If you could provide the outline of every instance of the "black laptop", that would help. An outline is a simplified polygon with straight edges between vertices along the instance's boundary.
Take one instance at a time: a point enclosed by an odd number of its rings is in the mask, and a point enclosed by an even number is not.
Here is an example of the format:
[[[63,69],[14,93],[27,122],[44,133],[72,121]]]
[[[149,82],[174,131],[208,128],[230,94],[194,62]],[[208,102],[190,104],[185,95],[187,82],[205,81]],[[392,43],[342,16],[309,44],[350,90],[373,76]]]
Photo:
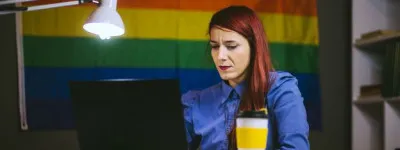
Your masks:
[[[70,92],[73,105],[73,109],[80,150],[183,150],[187,149],[183,117],[182,112],[182,106],[180,100],[179,80],[175,79],[158,79],[156,80],[144,80],[112,81],[75,81],[70,83]]]

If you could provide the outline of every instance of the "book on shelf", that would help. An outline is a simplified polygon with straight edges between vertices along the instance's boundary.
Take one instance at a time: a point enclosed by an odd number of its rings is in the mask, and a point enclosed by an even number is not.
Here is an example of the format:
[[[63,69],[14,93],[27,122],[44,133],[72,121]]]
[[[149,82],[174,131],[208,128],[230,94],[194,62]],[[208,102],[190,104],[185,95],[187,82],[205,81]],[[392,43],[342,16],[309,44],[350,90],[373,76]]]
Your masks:
[[[361,39],[375,38],[376,37],[384,35],[388,35],[398,33],[398,31],[394,30],[390,30],[386,29],[388,30],[378,29],[380,30],[376,30],[374,31],[368,32],[361,34]]]
[[[355,40],[355,45],[360,48],[365,49],[376,49],[383,50],[381,49],[382,47],[381,46],[386,44],[386,42],[390,42],[400,40],[400,31],[398,30],[393,30],[385,29],[387,30],[379,29],[381,30],[377,30],[361,34],[359,38]]]
[[[400,96],[400,41],[395,41],[397,42],[393,42],[386,44],[386,53],[384,57],[383,69],[382,74],[382,89],[381,87],[382,96],[386,98],[389,97],[393,97]]]

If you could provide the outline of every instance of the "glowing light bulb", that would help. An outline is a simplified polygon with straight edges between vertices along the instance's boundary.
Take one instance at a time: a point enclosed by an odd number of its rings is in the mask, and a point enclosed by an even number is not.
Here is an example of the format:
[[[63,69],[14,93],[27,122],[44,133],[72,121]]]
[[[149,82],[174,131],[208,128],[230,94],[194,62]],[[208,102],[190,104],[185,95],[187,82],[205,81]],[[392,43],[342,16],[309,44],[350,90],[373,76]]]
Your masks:
[[[103,40],[110,39],[110,36],[103,34],[99,34],[99,38]]]

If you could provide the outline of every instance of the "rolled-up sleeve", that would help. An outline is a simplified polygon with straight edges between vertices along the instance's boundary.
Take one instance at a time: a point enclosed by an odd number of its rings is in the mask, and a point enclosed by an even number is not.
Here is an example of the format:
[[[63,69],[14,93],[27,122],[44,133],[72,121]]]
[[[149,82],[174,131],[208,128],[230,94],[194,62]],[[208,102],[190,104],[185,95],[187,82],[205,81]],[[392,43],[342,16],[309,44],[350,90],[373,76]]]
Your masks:
[[[309,126],[307,120],[307,116],[304,104],[303,103],[303,98],[297,85],[297,79],[292,76],[284,76],[286,77],[279,78],[276,85],[277,86],[270,90],[273,90],[274,107],[273,112],[275,116],[276,120],[277,134],[277,141],[279,145],[276,147],[282,150],[309,150],[310,148],[308,139],[309,131]]]

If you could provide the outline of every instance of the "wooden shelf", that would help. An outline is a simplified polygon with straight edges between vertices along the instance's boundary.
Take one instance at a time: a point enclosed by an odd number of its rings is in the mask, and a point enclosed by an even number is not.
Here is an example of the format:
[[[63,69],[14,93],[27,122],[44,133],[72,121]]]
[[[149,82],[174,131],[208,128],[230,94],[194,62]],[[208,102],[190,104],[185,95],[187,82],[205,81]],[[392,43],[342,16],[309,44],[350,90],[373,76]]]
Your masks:
[[[365,96],[361,97],[354,101],[352,102],[355,104],[368,104],[383,103],[384,101],[391,102],[399,102],[400,104],[400,96],[396,97],[385,98],[379,95],[375,95],[371,96]]]
[[[384,51],[386,44],[391,42],[400,41],[400,32],[396,32],[396,33],[387,34],[371,38],[364,39],[360,39],[356,40],[355,44],[354,44],[356,48],[367,50],[371,50]]]
[[[385,98],[385,102],[386,101],[393,103],[400,103],[400,96],[396,97],[388,98]]]
[[[351,103],[352,107],[352,119],[351,123],[352,127],[352,149],[357,150],[395,150],[395,148],[400,148],[400,96],[392,97],[383,97],[381,93],[388,93],[387,95],[398,89],[386,89],[386,87],[396,87],[388,84],[398,82],[392,79],[398,79],[387,74],[394,74],[395,65],[398,65],[394,59],[392,60],[391,56],[398,56],[397,50],[400,48],[400,26],[399,17],[400,3],[386,0],[373,3],[367,0],[352,0],[352,38],[353,42],[351,55],[352,79],[351,81],[353,98]],[[391,78],[392,82],[387,80]],[[371,85],[377,85],[376,87]]]
[[[384,99],[380,96],[376,95],[375,97],[375,95],[373,96],[361,97],[354,101],[352,102],[355,104],[368,104],[383,103],[384,101]]]

